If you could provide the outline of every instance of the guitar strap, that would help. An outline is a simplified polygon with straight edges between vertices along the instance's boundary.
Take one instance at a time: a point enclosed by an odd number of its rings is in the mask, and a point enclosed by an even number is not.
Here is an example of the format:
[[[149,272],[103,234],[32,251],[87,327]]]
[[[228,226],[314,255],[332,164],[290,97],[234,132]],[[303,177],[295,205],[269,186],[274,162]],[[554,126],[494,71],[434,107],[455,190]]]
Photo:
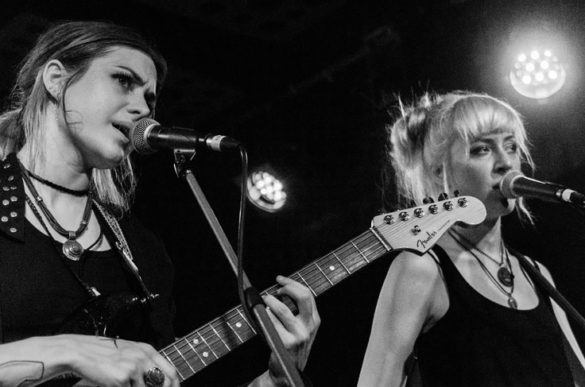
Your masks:
[[[107,225],[107,228],[115,246],[127,267],[134,277],[139,285],[144,296],[143,301],[151,305],[152,301],[160,295],[151,293],[142,279],[140,275],[139,270],[134,261],[131,250],[117,219],[100,204],[94,200],[94,206],[98,209],[97,213],[100,215]]]

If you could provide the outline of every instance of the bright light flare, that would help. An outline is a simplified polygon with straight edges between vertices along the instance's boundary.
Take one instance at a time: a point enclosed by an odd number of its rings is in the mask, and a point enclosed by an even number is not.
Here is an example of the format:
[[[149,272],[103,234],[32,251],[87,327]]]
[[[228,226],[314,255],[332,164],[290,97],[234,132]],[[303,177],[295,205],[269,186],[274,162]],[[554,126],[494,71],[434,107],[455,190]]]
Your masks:
[[[259,208],[268,212],[275,212],[283,207],[286,201],[287,196],[282,183],[275,177],[271,174],[265,171],[257,171],[250,174],[247,181],[247,195],[250,201]]]
[[[517,56],[517,60],[509,74],[510,81],[515,90],[522,95],[534,99],[544,99],[550,97],[561,89],[565,82],[566,78],[566,73],[563,65],[557,56],[549,49],[544,50],[532,49],[529,53],[523,52]]]

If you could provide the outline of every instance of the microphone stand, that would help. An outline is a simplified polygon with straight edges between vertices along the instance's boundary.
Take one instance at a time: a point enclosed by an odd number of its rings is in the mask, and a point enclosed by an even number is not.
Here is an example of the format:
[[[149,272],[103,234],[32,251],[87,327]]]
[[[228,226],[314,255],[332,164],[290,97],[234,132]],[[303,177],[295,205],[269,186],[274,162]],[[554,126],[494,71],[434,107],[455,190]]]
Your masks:
[[[245,310],[251,310],[255,321],[251,321],[262,333],[265,340],[278,362],[288,382],[291,387],[301,387],[305,386],[298,370],[291,358],[267,313],[265,305],[257,289],[252,286],[245,272],[243,272],[243,280],[246,305],[243,305]],[[193,159],[196,151],[192,150],[174,149],[174,168],[178,177],[185,179],[195,197],[219,243],[232,269],[237,276],[237,257],[228,239],[195,177],[191,169],[186,166],[187,162]],[[248,318],[250,318],[250,313],[246,313]]]

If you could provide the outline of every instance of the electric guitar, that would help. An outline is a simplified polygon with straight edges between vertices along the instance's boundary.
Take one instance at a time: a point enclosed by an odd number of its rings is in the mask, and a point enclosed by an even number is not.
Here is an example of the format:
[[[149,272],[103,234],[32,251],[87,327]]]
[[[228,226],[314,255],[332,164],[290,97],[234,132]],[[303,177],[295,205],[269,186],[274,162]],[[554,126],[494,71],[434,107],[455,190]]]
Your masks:
[[[483,221],[486,215],[485,206],[475,197],[462,196],[374,217],[370,228],[355,238],[320,258],[310,263],[289,277],[308,287],[315,297],[323,293],[375,260],[390,252],[408,250],[422,254],[428,251],[449,228],[457,222],[475,225]],[[161,350],[160,354],[174,365],[182,382],[230,352],[256,335],[256,331],[245,316],[241,304]],[[111,321],[118,321],[117,313],[111,311],[119,308],[129,310],[128,305],[137,302],[135,297],[126,299],[109,299],[106,303],[106,312],[96,316],[90,308],[84,307],[81,314],[71,320],[78,328],[72,329],[70,323],[66,331],[91,334],[115,335],[115,328]],[[296,305],[286,297],[283,301],[291,310],[296,311]],[[261,293],[274,295],[278,287],[274,285]]]

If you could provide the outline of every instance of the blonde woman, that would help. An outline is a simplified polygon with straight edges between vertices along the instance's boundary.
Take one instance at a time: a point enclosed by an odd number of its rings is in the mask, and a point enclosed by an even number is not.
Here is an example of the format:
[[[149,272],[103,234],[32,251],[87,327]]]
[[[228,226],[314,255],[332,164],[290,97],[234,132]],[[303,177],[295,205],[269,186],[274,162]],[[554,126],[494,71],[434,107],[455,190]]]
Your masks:
[[[400,195],[405,200],[421,204],[424,197],[437,197],[438,193],[458,190],[460,194],[478,197],[485,205],[488,217],[477,227],[455,226],[444,235],[432,251],[420,257],[407,251],[401,254],[391,264],[377,303],[370,337],[359,378],[359,386],[401,386],[409,371],[405,366],[410,355],[415,353],[423,386],[566,386],[574,384],[565,351],[573,351],[581,364],[585,364],[584,359],[563,312],[537,289],[519,264],[516,254],[508,249],[502,237],[501,218],[514,213],[530,222],[530,214],[522,201],[504,198],[497,187],[500,181],[508,171],[532,166],[524,127],[518,113],[506,103],[487,95],[459,92],[442,95],[426,95],[413,106],[402,106],[401,115],[389,129],[390,155]],[[549,272],[541,264],[535,263],[540,271],[552,282]]]

